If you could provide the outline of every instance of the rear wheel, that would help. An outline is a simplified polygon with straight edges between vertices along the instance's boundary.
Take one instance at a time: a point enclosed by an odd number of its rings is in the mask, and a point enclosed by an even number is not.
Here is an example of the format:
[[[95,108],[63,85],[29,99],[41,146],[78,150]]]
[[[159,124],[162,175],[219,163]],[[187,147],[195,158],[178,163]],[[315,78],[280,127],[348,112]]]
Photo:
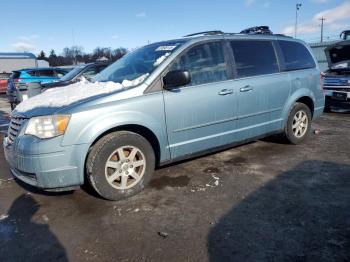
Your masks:
[[[295,144],[298,144],[304,141],[307,137],[310,132],[311,128],[312,115],[310,110],[309,107],[302,103],[295,103],[289,115],[287,123],[285,127],[284,134],[289,143]]]
[[[151,178],[155,167],[155,158],[153,148],[147,140],[138,134],[124,131],[120,131],[108,135],[99,140],[93,147],[89,154],[86,165],[88,181],[98,194],[107,199],[112,200],[120,200],[124,198],[132,196],[138,193],[147,185]]]

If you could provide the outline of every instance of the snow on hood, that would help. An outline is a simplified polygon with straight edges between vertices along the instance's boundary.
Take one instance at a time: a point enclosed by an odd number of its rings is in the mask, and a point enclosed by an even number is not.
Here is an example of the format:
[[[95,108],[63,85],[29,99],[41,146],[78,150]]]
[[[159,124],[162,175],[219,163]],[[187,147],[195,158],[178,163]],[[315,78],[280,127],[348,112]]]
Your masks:
[[[167,57],[171,55],[172,54],[168,52],[166,53],[162,56],[157,59],[154,63],[153,65],[156,67],[157,66],[161,64]]]
[[[109,82],[96,82],[92,83],[87,81],[81,81],[77,83],[66,86],[49,89],[42,93],[29,99],[22,102],[17,106],[15,110],[20,113],[23,113],[30,110],[40,107],[47,107],[58,108],[69,105],[75,102],[83,100],[87,98],[110,93],[120,90],[139,85],[147,78],[149,74],[145,74],[133,80],[125,80],[121,83]]]

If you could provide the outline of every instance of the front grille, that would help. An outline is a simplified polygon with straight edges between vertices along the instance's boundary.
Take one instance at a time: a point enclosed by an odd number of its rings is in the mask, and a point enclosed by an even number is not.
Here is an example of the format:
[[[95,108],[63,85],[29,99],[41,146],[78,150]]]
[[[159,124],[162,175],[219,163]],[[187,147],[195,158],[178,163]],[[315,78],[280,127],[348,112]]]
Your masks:
[[[11,119],[8,131],[8,140],[11,145],[13,142],[17,137],[19,133],[20,132],[24,122],[26,121],[26,118],[20,117],[11,117]]]
[[[350,87],[344,87],[346,88],[339,87],[329,86],[325,86],[324,89],[327,90],[337,91],[350,92]]]
[[[331,77],[325,77],[324,80],[324,85],[327,86],[349,86],[350,84],[350,78]]]

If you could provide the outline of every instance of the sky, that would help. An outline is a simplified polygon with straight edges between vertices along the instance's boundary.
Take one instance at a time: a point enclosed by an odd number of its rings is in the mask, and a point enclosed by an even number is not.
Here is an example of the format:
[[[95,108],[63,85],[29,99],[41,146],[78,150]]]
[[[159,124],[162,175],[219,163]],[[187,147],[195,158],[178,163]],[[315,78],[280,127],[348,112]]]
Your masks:
[[[302,4],[298,14],[298,37],[309,42],[317,42],[320,38],[320,23],[319,18],[325,17],[325,38],[333,39],[337,38],[342,30],[350,28],[350,0],[214,0],[178,0],[174,1],[164,0],[130,0],[126,1],[112,0],[62,0],[58,1],[46,0],[0,0],[0,52],[21,51],[29,51],[37,54],[42,50],[48,53],[53,48],[59,55],[64,47],[76,45],[82,46],[85,52],[91,52],[96,46],[116,48],[121,47],[132,49],[153,42],[181,37],[187,34],[210,30],[221,30],[225,32],[238,32],[249,27],[259,25],[268,25],[274,33],[283,33],[289,35],[294,35],[295,12],[297,2]]]

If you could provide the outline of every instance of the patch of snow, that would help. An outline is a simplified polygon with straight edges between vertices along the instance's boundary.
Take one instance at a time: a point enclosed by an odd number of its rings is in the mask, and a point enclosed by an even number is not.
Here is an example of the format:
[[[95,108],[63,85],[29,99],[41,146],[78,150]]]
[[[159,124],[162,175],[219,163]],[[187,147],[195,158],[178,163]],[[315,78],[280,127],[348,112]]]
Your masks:
[[[48,222],[49,220],[48,216],[47,215],[43,215],[42,217],[45,222]]]
[[[125,80],[122,82],[122,86],[125,88],[127,88],[139,85],[140,84],[147,78],[149,74],[147,74],[149,73],[145,74],[135,79],[130,81],[131,80]]]
[[[133,80],[124,80],[121,84],[109,81],[110,82],[96,82],[92,83],[87,81],[88,80],[83,80],[77,83],[66,86],[49,89],[41,94],[33,97],[20,103],[15,109],[19,112],[25,112],[32,109],[39,107],[61,107],[69,105],[75,102],[83,100],[87,98],[110,93],[120,90],[129,88],[140,84],[147,78],[149,74],[145,74]]]
[[[10,216],[8,215],[4,215],[4,214],[0,216],[0,221],[4,220]]]
[[[155,61],[153,65],[155,66],[153,67],[159,66],[167,57],[171,55],[171,53],[167,52],[169,53],[167,53],[160,57]]]
[[[219,180],[221,178],[214,176],[216,175],[212,175],[212,176],[215,180]]]

